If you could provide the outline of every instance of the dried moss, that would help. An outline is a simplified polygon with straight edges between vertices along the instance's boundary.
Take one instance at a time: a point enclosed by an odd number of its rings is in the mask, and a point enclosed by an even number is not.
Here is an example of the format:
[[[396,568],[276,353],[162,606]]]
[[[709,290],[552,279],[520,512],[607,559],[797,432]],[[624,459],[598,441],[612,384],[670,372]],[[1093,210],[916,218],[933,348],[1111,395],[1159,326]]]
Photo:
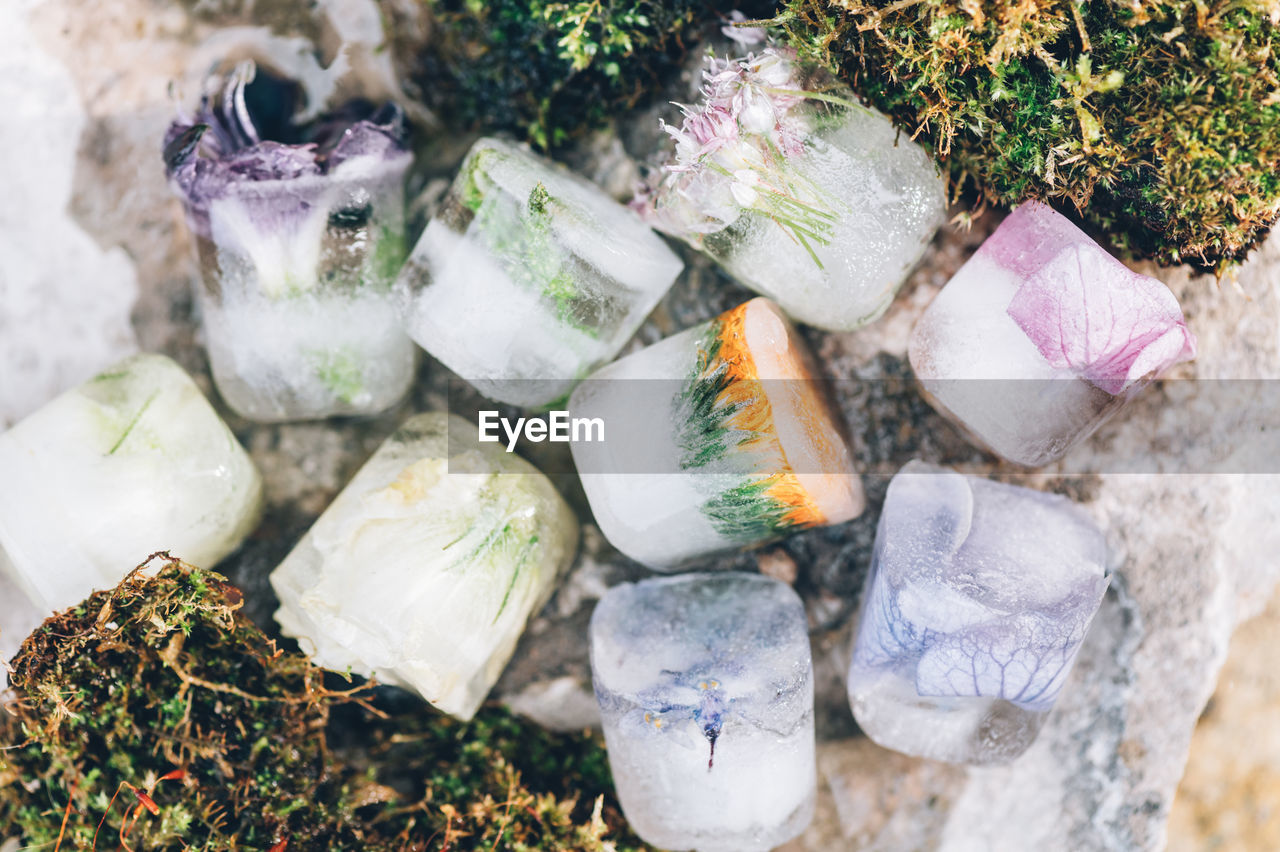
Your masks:
[[[508,132],[545,149],[555,147],[652,97],[667,77],[676,71],[705,23],[741,4],[703,0],[585,0],[581,2],[546,2],[542,0],[422,0],[432,20],[432,38],[421,56],[417,78],[423,98],[449,121],[468,128]],[[771,4],[755,1],[756,11],[767,12]]]
[[[957,187],[975,188],[984,200],[1004,205],[1035,197],[1074,211],[1133,255],[1219,268],[1241,257],[1266,234],[1280,209],[1280,64],[1274,48],[1280,5],[1256,0],[1173,0],[1169,2],[1040,0],[906,0],[866,3],[855,0],[786,0],[778,21],[796,45],[839,69],[861,95],[899,120],[946,163]]]
[[[394,690],[326,688],[324,673],[296,654],[284,653],[239,613],[240,593],[218,576],[166,558],[154,579],[135,572],[113,592],[101,593],[50,620],[28,639],[14,663],[13,684],[20,697],[0,724],[0,800],[0,842],[12,832],[33,848],[94,848],[169,849],[248,850],[325,850],[532,849],[595,850],[639,848],[614,805],[603,751],[593,738],[553,736],[491,709],[467,725],[441,717],[418,700]]]

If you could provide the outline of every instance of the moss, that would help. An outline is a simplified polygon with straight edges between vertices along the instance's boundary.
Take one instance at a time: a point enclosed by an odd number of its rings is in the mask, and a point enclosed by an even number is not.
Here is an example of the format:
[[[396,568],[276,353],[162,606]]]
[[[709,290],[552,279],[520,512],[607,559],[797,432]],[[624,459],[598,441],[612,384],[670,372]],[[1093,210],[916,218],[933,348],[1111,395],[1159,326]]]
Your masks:
[[[861,95],[896,118],[947,165],[957,192],[974,191],[984,201],[1008,206],[1028,198],[1047,200],[1104,232],[1132,255],[1219,268],[1241,257],[1267,233],[1280,208],[1280,66],[1275,49],[1274,5],[1252,0],[1169,0],[1165,2],[1044,0],[914,0],[864,3],[857,0],[786,0],[777,21],[799,48],[838,69]]]
[[[432,38],[422,54],[417,77],[424,99],[448,120],[468,128],[509,132],[544,149],[558,147],[582,132],[602,125],[606,119],[639,105],[660,90],[662,81],[676,71],[707,18],[739,4],[706,0],[586,0],[582,2],[547,2],[543,0],[422,0],[432,20]],[[760,12],[770,7],[756,0]]]
[[[239,612],[240,594],[220,576],[164,558],[154,579],[135,572],[113,591],[101,593],[48,621],[27,640],[14,663],[13,685],[20,696],[0,722],[0,843],[12,832],[32,847],[243,850],[318,850],[539,849],[594,850],[638,848],[614,804],[603,751],[593,738],[548,735],[497,710],[486,710],[469,725],[443,718],[398,690],[325,686],[326,675],[299,655],[283,652]]]

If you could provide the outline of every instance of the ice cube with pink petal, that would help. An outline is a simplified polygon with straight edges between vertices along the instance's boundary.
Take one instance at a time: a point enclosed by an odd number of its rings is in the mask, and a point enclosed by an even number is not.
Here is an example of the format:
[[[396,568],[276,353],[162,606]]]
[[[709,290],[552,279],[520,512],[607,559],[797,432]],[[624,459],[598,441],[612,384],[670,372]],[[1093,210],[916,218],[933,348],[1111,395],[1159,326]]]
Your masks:
[[[1035,467],[1057,460],[1166,369],[1195,356],[1195,341],[1174,295],[1160,281],[1130,270],[1059,213],[1044,204],[1029,202],[1015,209],[941,291],[914,327],[909,348],[910,362],[929,400],[977,441],[1008,461]]]

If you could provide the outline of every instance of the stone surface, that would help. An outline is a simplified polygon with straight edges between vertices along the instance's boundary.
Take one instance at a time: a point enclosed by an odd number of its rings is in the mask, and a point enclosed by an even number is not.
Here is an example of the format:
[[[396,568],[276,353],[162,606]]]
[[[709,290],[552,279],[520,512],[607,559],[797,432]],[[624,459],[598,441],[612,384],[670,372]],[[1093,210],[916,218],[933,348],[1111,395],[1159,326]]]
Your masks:
[[[1227,659],[1216,690],[1192,738],[1189,763],[1170,816],[1169,852],[1201,852],[1205,850],[1267,850],[1280,848],[1280,728],[1275,721],[1280,702],[1280,672],[1275,665],[1275,649],[1280,646],[1280,596],[1276,596],[1261,615],[1243,625],[1232,638]]]
[[[1060,491],[1083,503],[1107,529],[1114,548],[1115,581],[1057,708],[1031,751],[1008,768],[965,771],[884,751],[856,734],[840,674],[847,666],[848,631],[869,556],[887,475],[914,456],[950,465],[991,462],[922,401],[906,363],[906,344],[914,318],[994,226],[999,216],[988,212],[967,231],[944,228],[883,319],[854,334],[830,335],[802,329],[829,375],[844,378],[835,393],[858,460],[867,466],[868,513],[847,525],[808,531],[764,552],[725,556],[710,564],[749,570],[793,563],[814,639],[820,782],[819,817],[794,850],[939,848],[1158,849],[1164,842],[1169,812],[1197,719],[1211,694],[1235,623],[1260,609],[1275,584],[1280,543],[1266,538],[1274,527],[1280,483],[1260,476],[1064,476],[1067,472],[1192,453],[1206,464],[1229,461],[1236,447],[1213,431],[1189,435],[1173,411],[1211,409],[1217,397],[1196,383],[1167,381],[1151,388],[1050,472],[1011,480]],[[74,225],[93,236],[99,252],[127,254],[137,272],[133,327],[144,349],[169,353],[210,389],[189,292],[195,271],[179,212],[165,185],[157,148],[171,114],[165,91],[170,80],[206,70],[213,55],[238,42],[270,46],[324,85],[344,36],[297,13],[298,2],[198,4],[193,8],[143,0],[110,0],[86,10],[69,0],[47,0],[27,15],[39,46],[73,83],[86,118],[62,130],[78,135],[76,159],[48,167],[69,182]],[[425,360],[411,402],[374,420],[259,426],[229,419],[264,475],[268,511],[261,527],[223,567],[246,592],[246,611],[269,630],[276,601],[265,579],[378,444],[413,410],[440,409],[449,401],[446,369]],[[496,690],[541,719],[572,728],[587,723],[590,698],[586,638],[590,608],[608,586],[647,574],[613,550],[588,522],[582,552],[551,604],[532,623]],[[1139,269],[1171,284],[1199,341],[1200,358],[1174,375],[1205,378],[1280,378],[1280,237],[1272,237],[1232,282],[1192,276],[1184,269]],[[740,304],[751,295],[687,252],[688,269],[627,349],[633,350]],[[637,172],[618,140],[643,153],[656,148],[656,110],[568,155],[575,168],[620,194]],[[430,213],[471,139],[441,139],[416,169],[410,187],[427,186],[416,221]],[[398,47],[411,47],[417,29],[408,4],[392,4]],[[45,263],[57,263],[69,245],[47,231],[28,238]],[[41,363],[67,363],[79,341],[47,338]],[[552,477],[585,522],[591,516],[574,476]],[[543,444],[529,458],[549,470],[562,447]],[[298,51],[299,38],[325,42],[320,52]],[[123,288],[107,302],[116,311],[132,292]],[[238,27],[207,42],[217,24]]]
[[[137,292],[134,265],[119,246],[98,244],[70,214],[78,145],[89,124],[71,71],[35,41],[17,3],[0,7],[0,161],[4,161],[4,204],[0,206],[0,361],[5,367],[0,387],[0,429],[6,428],[49,399],[133,351],[137,345],[128,314]]]

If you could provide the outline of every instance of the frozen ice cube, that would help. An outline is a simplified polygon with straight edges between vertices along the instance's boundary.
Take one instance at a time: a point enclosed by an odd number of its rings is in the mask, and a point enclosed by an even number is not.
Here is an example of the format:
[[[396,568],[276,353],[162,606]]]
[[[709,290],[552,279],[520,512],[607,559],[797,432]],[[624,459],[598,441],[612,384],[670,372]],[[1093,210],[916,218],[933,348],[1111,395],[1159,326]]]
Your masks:
[[[365,176],[347,177],[336,175],[294,179],[285,186],[251,185],[208,206],[209,235],[196,237],[203,273],[200,302],[214,380],[227,403],[241,415],[261,422],[380,412],[397,403],[408,390],[414,374],[416,351],[402,329],[391,287],[404,253],[402,171],[375,183]],[[260,223],[254,209],[308,199],[296,227],[274,232]]]
[[[246,453],[187,374],[169,359],[156,355],[140,355],[126,360],[47,404],[0,436],[0,470],[5,471],[5,488],[0,493],[0,547],[7,556],[0,564],[41,614],[75,605],[96,590],[110,589],[153,552],[165,550],[194,564],[211,567],[240,544],[258,520],[262,492],[261,479]]]
[[[243,62],[232,73],[207,80],[205,97],[193,118],[176,121],[166,136],[165,161],[174,191],[183,199],[201,267],[200,303],[215,384],[232,409],[253,420],[273,421],[375,413],[390,407],[405,395],[413,378],[416,350],[402,330],[391,288],[405,255],[403,177],[411,161],[403,113],[392,103],[377,109],[367,102],[356,100],[307,124],[293,120],[297,88]]]
[[[529,463],[495,445],[477,443],[475,427],[460,418],[432,413],[411,418],[381,446],[270,577],[282,604],[275,617],[285,634],[296,637],[318,665],[413,689],[443,711],[467,720],[476,712],[509,659],[528,619],[548,600],[558,576],[573,558],[578,534],[576,518],[549,480]]]
[[[909,359],[930,401],[981,444],[1009,461],[1037,467],[1061,457],[1072,445],[1085,438],[1166,367],[1194,356],[1195,346],[1174,295],[1158,280],[1134,273],[1103,250],[1063,216],[1042,204],[1031,202],[1016,208],[950,281],[917,322],[909,344]]]
[[[772,849],[800,833],[813,816],[816,781],[812,668],[806,618],[800,599],[786,584],[758,575],[732,572],[684,575],[615,586],[601,600],[591,618],[590,635],[594,687],[600,706],[611,768],[625,816],[642,839],[661,848],[733,852]]]
[[[30,601],[24,591],[12,580],[12,569],[3,550],[0,548],[0,702],[8,685],[8,665],[16,655],[22,642],[42,622],[43,616]]]
[[[1015,758],[1031,744],[1056,700],[1107,586],[1105,543],[1101,532],[1086,514],[1063,497],[964,475],[912,461],[891,480],[876,538],[873,561],[864,591],[848,685],[853,712],[861,728],[879,744],[905,753],[939,760],[975,764],[1003,763]]]
[[[806,346],[775,304],[758,297],[698,327],[689,329],[603,368],[576,389],[569,402],[572,417],[602,420],[607,441],[573,441],[573,456],[596,520],[611,543],[628,556],[653,568],[668,568],[695,557],[729,548],[752,546],[813,526],[841,523],[860,514],[864,498],[839,422],[829,405]]]
[[[945,218],[945,185],[932,158],[878,112],[856,104],[853,92],[797,60],[793,51],[772,47],[740,59],[708,59],[700,104],[686,108],[683,126],[666,130],[675,138],[675,155],[654,188],[639,199],[639,208],[655,226],[708,253],[745,286],[773,299],[795,320],[830,330],[850,330],[880,317]]]
[[[472,147],[444,203],[444,209],[428,224],[398,282],[410,335],[431,354],[494,400],[534,407],[547,407],[567,394],[577,380],[614,357],[673,283],[683,266],[678,257],[639,218],[589,182],[520,147],[494,139],[481,139]]]

